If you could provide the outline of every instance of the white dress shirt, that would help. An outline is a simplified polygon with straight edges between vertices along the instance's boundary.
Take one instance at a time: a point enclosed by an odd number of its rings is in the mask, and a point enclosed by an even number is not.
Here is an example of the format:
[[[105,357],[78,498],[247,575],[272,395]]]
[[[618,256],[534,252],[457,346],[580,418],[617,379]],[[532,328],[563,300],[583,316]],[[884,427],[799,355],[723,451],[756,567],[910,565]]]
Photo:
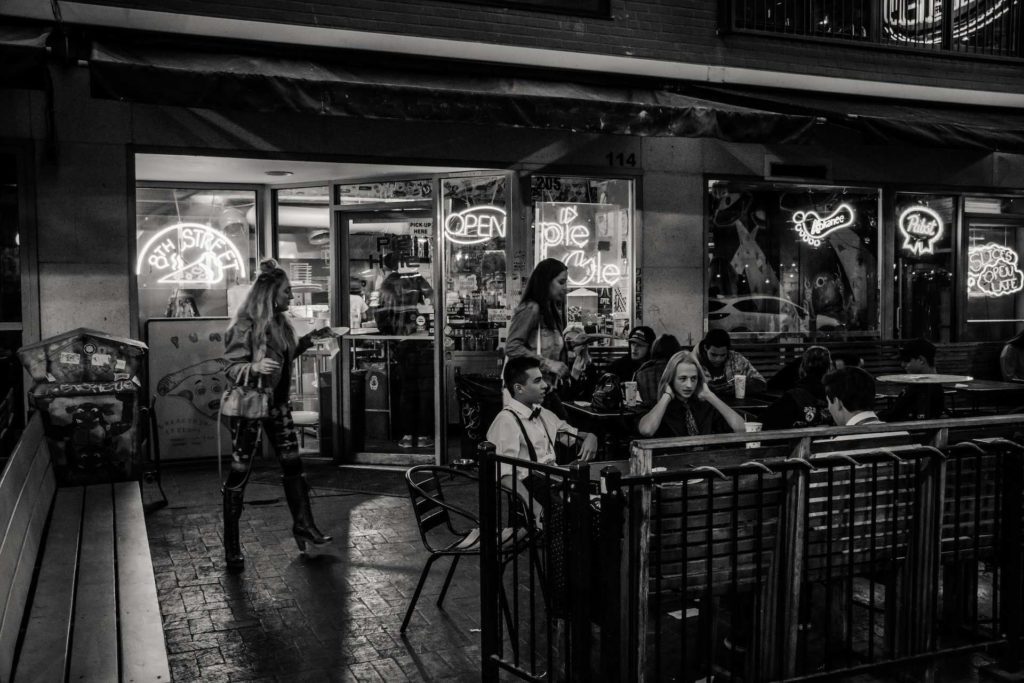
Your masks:
[[[534,409],[513,398],[504,407],[497,415],[487,431],[487,440],[495,445],[497,455],[530,461],[530,453],[522,431],[510,411],[519,417],[534,448],[539,464],[556,465],[554,441],[564,435],[577,436],[578,430],[546,408],[540,408],[536,417],[531,418]],[[511,475],[514,467],[505,463],[500,463],[501,476]],[[527,468],[516,468],[516,473],[519,479],[524,479],[529,473]]]

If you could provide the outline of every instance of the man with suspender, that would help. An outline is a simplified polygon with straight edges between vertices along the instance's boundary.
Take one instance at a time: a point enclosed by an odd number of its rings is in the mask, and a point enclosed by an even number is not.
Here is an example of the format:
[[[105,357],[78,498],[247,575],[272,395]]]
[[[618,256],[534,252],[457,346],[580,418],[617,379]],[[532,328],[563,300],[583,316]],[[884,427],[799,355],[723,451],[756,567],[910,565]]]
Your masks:
[[[595,435],[578,430],[541,405],[549,388],[541,373],[539,360],[529,357],[510,358],[503,371],[503,382],[512,398],[497,415],[487,431],[487,440],[495,445],[497,455],[550,465],[556,465],[555,442],[567,445],[579,441],[578,460],[588,463],[596,454],[598,442]],[[527,468],[517,468],[505,463],[500,463],[501,483],[515,492],[532,507],[535,520],[540,524],[549,497],[547,477],[531,476]]]

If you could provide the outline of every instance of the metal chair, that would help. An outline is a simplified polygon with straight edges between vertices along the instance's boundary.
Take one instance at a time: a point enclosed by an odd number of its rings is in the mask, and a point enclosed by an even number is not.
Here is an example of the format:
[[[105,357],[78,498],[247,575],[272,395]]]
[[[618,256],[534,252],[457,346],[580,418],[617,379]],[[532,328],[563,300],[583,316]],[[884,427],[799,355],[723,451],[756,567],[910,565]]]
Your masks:
[[[400,629],[404,633],[408,625],[430,569],[435,561],[445,555],[453,558],[437,602],[441,608],[460,557],[480,554],[480,521],[478,515],[445,499],[443,482],[457,480],[477,482],[477,477],[464,471],[442,466],[423,465],[411,468],[405,473],[415,516],[424,547],[430,554],[423,569]],[[515,525],[500,529],[498,544],[503,561],[502,566],[533,543],[537,534],[536,530],[530,527]],[[515,632],[504,586],[499,586],[500,601],[509,634],[514,636]],[[460,527],[462,522],[468,525],[464,528]]]

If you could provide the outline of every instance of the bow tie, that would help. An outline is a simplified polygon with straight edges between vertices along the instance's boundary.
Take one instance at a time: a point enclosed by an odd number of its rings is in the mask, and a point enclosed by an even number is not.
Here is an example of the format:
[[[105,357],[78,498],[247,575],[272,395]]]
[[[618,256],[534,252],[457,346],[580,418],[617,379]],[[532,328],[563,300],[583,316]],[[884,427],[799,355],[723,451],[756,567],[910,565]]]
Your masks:
[[[542,407],[538,405],[533,408],[529,417],[530,420],[536,419],[540,416]]]

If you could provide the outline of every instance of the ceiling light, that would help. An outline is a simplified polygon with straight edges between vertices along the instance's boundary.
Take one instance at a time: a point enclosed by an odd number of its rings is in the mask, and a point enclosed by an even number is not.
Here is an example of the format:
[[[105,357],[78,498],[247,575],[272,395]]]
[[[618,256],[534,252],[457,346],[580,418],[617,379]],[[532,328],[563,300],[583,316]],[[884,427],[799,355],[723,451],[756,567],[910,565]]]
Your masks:
[[[284,170],[268,170],[270,171],[265,171],[265,175],[277,177],[284,177],[294,175],[294,171]]]

